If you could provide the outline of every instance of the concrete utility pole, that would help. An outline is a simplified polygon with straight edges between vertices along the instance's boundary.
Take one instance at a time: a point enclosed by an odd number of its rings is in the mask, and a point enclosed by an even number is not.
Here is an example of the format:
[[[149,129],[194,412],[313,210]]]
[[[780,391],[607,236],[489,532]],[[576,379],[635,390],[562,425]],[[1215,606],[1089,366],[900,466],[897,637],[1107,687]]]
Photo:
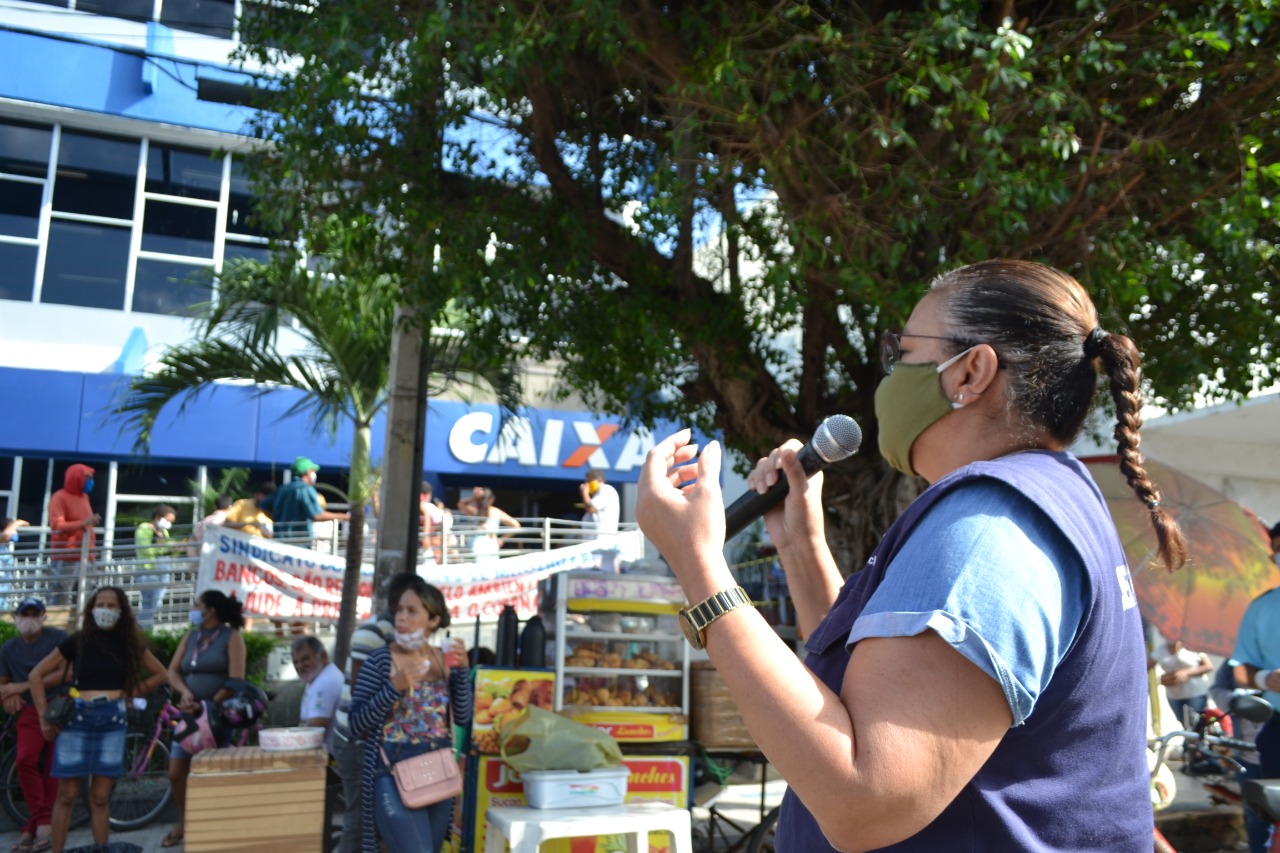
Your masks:
[[[401,303],[397,310],[392,342],[389,398],[386,418],[387,430],[383,456],[377,548],[375,558],[374,613],[385,606],[385,584],[390,577],[404,571],[415,571],[419,544],[420,526],[418,499],[422,479],[425,433],[426,394],[428,374],[424,344],[425,332],[418,325],[415,311]]]

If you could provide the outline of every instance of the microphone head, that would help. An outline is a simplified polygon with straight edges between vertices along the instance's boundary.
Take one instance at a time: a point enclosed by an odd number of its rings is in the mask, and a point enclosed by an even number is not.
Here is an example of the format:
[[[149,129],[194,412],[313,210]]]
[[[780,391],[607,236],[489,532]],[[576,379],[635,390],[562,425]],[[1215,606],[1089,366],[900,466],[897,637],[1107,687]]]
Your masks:
[[[820,424],[811,441],[812,448],[826,463],[833,463],[844,459],[856,453],[860,446],[862,439],[861,429],[854,419],[846,415],[838,414],[827,418]]]

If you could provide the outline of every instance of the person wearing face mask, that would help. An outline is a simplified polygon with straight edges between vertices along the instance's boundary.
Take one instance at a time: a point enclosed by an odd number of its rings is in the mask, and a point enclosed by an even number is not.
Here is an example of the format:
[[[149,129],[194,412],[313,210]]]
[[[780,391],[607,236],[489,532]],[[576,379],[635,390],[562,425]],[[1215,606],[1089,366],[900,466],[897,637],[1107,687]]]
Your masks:
[[[432,635],[450,625],[450,615],[441,591],[415,575],[394,604],[395,641],[371,653],[365,661],[353,686],[349,720],[351,731],[366,744],[361,779],[362,853],[377,853],[380,840],[390,853],[438,853],[446,839],[454,804],[451,799],[413,810],[403,805],[389,765],[436,749],[453,748],[453,725],[466,725],[471,719],[474,698],[461,639],[446,640],[445,650],[430,644]]]
[[[154,508],[149,521],[139,523],[135,530],[136,555],[139,562],[139,573],[135,579],[140,583],[149,585],[140,591],[141,603],[138,616],[139,622],[146,627],[151,626],[165,593],[165,586],[170,580],[169,574],[161,569],[172,552],[168,544],[171,537],[172,526],[176,519],[176,509],[166,504],[161,504]]]
[[[291,467],[294,476],[291,481],[259,499],[258,506],[272,517],[273,535],[278,538],[314,540],[314,522],[333,521],[347,521],[350,517],[348,513],[328,512],[321,503],[315,486],[320,466],[308,458],[300,456],[296,458]]]
[[[66,638],[66,631],[45,626],[46,608],[39,598],[26,598],[20,602],[13,614],[18,634],[0,646],[0,694],[6,713],[17,716],[16,729],[17,739],[15,764],[23,798],[30,813],[28,820],[20,829],[20,840],[11,848],[18,853],[47,850],[51,844],[51,819],[58,783],[49,774],[52,748],[42,733],[39,718],[29,692],[28,683],[32,669]],[[63,672],[54,672],[45,678],[43,685],[47,690],[61,685]]]
[[[11,567],[15,564],[14,551],[14,546],[19,539],[19,532],[20,528],[28,526],[28,522],[22,519],[14,519],[6,517],[0,517],[0,567]]]
[[[60,780],[52,818],[51,853],[62,853],[66,841],[72,809],[80,798],[83,779],[88,776],[92,835],[96,845],[107,845],[109,829],[108,800],[116,778],[122,777],[127,726],[126,705],[128,699],[147,695],[169,679],[164,667],[148,649],[123,588],[101,587],[90,596],[79,631],[65,638],[30,673],[29,688],[45,739],[54,742],[51,776]],[[61,728],[43,717],[48,704],[44,685],[49,677],[70,671],[75,709],[69,722]]]
[[[995,850],[1148,853],[1154,842],[1145,752],[1147,683],[1142,625],[1123,550],[1101,494],[1082,464],[1066,451],[1084,425],[1102,374],[1116,406],[1119,465],[1156,532],[1160,560],[1171,570],[1186,563],[1186,546],[1139,454],[1140,356],[1131,339],[1103,329],[1085,288],[1062,271],[1024,260],[992,260],[957,269],[938,278],[913,309],[902,332],[886,332],[880,347],[885,377],[874,394],[880,450],[887,463],[930,484],[888,530],[863,567],[838,566],[824,538],[823,475],[805,478],[794,439],[758,461],[747,482],[761,493],[785,475],[791,493],[764,517],[784,567],[807,654],[799,660],[737,588],[724,558],[724,504],[719,488],[721,449],[714,441],[699,455],[687,429],[655,445],[641,471],[636,519],[673,568],[692,607],[679,615],[687,638],[710,654],[759,747],[789,784],[774,836],[779,853],[877,849],[890,851]]]
[[[355,853],[360,850],[363,836],[361,808],[361,777],[363,772],[365,751],[362,739],[355,736],[350,727],[351,689],[358,679],[364,664],[373,652],[390,645],[395,639],[394,603],[399,601],[404,591],[420,579],[415,571],[394,574],[386,583],[387,607],[356,627],[351,637],[341,696],[335,710],[333,725],[333,750],[336,770],[342,781],[342,797],[344,805],[341,835],[337,848],[338,853]]]
[[[620,513],[620,499],[616,489],[605,482],[605,473],[598,469],[592,469],[586,473],[584,481],[580,486],[580,492],[584,509],[584,531],[588,536],[613,535],[617,533]]]
[[[169,663],[168,672],[169,685],[178,695],[177,709],[193,716],[201,712],[207,699],[217,705],[235,694],[229,683],[245,677],[246,646],[242,631],[245,623],[240,602],[217,590],[207,590],[198,596],[189,614],[192,629],[181,639]],[[169,778],[174,802],[180,814],[184,813],[186,791],[192,756],[176,738],[170,749]],[[160,843],[166,849],[182,843],[185,825],[180,821]]]
[[[93,528],[101,522],[101,516],[93,511],[90,501],[95,485],[95,469],[83,464],[71,464],[64,474],[64,487],[54,492],[50,498],[47,510],[50,530],[50,559],[55,573],[66,579],[76,574],[72,564],[80,561],[83,544],[87,541],[89,560],[93,560],[96,535]],[[56,585],[65,591],[71,588],[70,582],[64,580]]]

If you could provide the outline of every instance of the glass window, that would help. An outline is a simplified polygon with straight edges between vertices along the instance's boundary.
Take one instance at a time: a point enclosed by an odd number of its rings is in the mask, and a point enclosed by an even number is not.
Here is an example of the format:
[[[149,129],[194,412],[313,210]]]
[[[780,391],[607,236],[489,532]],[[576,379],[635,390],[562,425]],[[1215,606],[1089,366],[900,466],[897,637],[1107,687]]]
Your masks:
[[[161,22],[177,29],[202,33],[223,38],[231,38],[235,17],[235,9],[234,0],[164,0],[161,9]]]
[[[41,302],[121,310],[124,305],[125,288],[129,249],[130,228],[54,220],[51,224],[41,297]]]
[[[251,192],[249,178],[242,161],[237,157],[233,157],[230,173],[229,201],[226,226],[227,232],[256,236],[266,236],[260,227],[253,211],[254,198]]]
[[[35,177],[45,177],[47,173],[52,130],[46,127],[39,127],[13,122],[0,120],[0,172]]]
[[[14,181],[0,180],[0,234],[22,237],[34,238],[38,236],[38,220],[43,192],[43,185]]]
[[[256,261],[263,264],[270,264],[273,254],[270,246],[263,244],[250,244],[227,241],[224,250],[224,262],[230,262],[237,259],[244,259]]]
[[[222,158],[212,156],[210,152],[177,148],[153,143],[149,146],[147,160],[146,190],[154,193],[216,201],[219,197],[222,177]]]
[[[132,219],[139,155],[139,141],[117,139],[65,131],[61,135],[54,192],[54,210],[123,219]]]
[[[30,301],[33,295],[37,252],[37,245],[23,245],[0,242],[0,299]]]
[[[108,16],[133,20],[146,21],[152,19],[154,8],[153,0],[77,0],[76,6],[78,10],[97,13]]]
[[[132,310],[141,312],[185,316],[193,316],[197,313],[196,306],[210,301],[212,295],[211,280],[211,267],[156,260],[139,259],[136,274]]]
[[[213,208],[152,200],[146,202],[141,248],[145,251],[205,258],[213,258],[217,210]]]

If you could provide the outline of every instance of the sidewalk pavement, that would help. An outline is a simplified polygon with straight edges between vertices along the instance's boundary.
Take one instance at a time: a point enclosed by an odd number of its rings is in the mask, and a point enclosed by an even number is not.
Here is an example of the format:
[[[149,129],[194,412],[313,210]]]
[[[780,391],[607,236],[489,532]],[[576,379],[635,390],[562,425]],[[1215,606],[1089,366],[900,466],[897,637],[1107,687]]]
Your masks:
[[[130,831],[112,831],[109,836],[109,842],[130,842],[141,847],[144,853],[159,853],[163,850],[161,842],[168,832],[176,826],[176,822],[162,820],[158,820],[143,828]],[[72,830],[69,834],[66,846],[68,850],[78,847],[93,845],[91,829],[86,825]],[[9,831],[0,835],[0,853],[7,853],[13,844],[18,842],[21,834],[17,831]],[[179,846],[169,849],[180,853],[183,847]]]

